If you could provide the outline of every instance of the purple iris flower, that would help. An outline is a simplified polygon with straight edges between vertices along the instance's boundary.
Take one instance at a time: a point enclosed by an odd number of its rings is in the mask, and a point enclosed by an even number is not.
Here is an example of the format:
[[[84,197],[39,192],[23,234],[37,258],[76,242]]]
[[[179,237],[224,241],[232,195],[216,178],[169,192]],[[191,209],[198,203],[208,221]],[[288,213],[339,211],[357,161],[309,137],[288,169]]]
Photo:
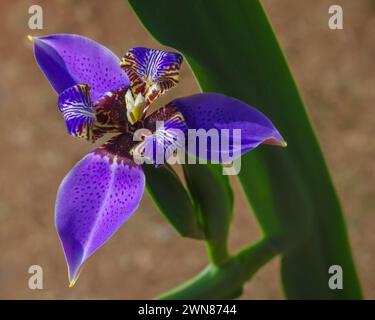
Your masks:
[[[261,113],[243,102],[231,97],[216,93],[203,93],[173,100],[162,108],[153,110],[153,102],[161,95],[176,85],[179,80],[179,70],[183,59],[181,54],[138,47],[130,49],[121,60],[107,48],[87,38],[72,34],[57,34],[32,39],[36,61],[58,95],[58,107],[64,118],[68,133],[85,139],[92,142],[107,133],[115,133],[115,136],[80,160],[64,178],[58,190],[55,211],[55,222],[68,265],[70,285],[74,284],[85,261],[116,232],[138,207],[144,191],[145,177],[142,167],[134,159],[134,155],[144,155],[146,146],[160,143],[160,137],[164,138],[165,157],[169,157],[168,148],[177,143],[172,131],[178,129],[185,133],[190,129],[226,129],[230,132],[236,129],[241,129],[240,153],[247,152],[261,144],[269,144],[285,146],[285,142],[270,120]],[[150,133],[139,139],[134,139],[134,135],[140,129],[147,129]],[[159,120],[165,122],[161,130],[155,126]],[[211,158],[211,152],[221,153],[220,149],[207,153],[207,158]],[[230,143],[228,149],[237,147]]]

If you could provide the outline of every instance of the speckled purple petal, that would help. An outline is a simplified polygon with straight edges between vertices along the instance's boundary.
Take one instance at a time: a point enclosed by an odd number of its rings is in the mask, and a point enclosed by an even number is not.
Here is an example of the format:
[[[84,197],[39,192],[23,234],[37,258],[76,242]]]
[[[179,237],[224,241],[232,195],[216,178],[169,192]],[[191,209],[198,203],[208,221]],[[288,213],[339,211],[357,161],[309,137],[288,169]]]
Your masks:
[[[129,86],[129,81],[126,75],[122,70],[120,66],[120,59],[107,48],[88,38],[72,34],[56,34],[37,38],[33,38],[35,57],[40,67],[55,90],[59,93],[63,92],[64,90],[77,84],[88,84],[91,88],[91,93],[93,102],[98,101],[106,92],[115,90]]]
[[[202,158],[212,159],[218,153],[220,162],[224,161],[221,154],[228,153],[232,156],[233,152],[237,150],[239,155],[249,151],[261,144],[270,144],[282,146],[286,145],[285,141],[269,119],[256,109],[237,99],[220,94],[214,93],[204,93],[173,100],[169,105],[175,106],[183,115],[189,129],[203,129],[205,130],[216,129],[220,130],[227,129],[219,132],[223,132],[220,136],[219,150],[208,143],[207,157]],[[238,143],[233,138],[234,129],[241,129],[241,137]],[[222,142],[224,137],[228,139],[228,145],[224,148]],[[197,151],[199,144],[197,138]]]
[[[144,190],[145,180],[142,167],[135,165],[128,157],[124,158],[124,145],[113,145],[114,142],[119,143],[131,137],[122,136],[110,142],[111,146],[106,145],[89,154],[76,164],[63,180],[58,191],[55,210],[55,223],[63,247],[69,270],[69,280],[72,285],[78,277],[83,263],[121,227],[138,207]]]

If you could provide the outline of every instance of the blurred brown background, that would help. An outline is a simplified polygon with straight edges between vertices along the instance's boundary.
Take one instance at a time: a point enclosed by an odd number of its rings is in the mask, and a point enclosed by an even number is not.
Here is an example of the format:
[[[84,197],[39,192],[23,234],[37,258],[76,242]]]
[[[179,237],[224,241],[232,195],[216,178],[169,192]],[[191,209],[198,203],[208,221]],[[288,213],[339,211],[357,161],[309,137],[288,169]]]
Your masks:
[[[0,298],[31,299],[111,298],[116,299],[151,298],[194,275],[206,265],[207,259],[204,246],[197,241],[179,238],[158,212],[148,196],[144,197],[139,210],[113,238],[90,259],[74,289],[68,289],[66,265],[54,227],[53,213],[56,191],[61,180],[75,162],[85,155],[93,146],[67,135],[64,123],[56,107],[56,96],[39,70],[33,58],[31,45],[26,38],[26,34],[76,33],[90,37],[112,49],[116,54],[121,55],[131,46],[160,47],[142,28],[124,0],[96,0],[14,1],[2,0],[0,4],[0,71],[0,133],[1,141],[0,192]],[[374,254],[375,234],[374,162],[375,88],[375,1],[371,0],[264,0],[264,4],[309,110],[344,208],[356,263],[366,298],[375,298],[375,258]],[[231,235],[231,246],[233,250],[260,237],[256,224],[237,185],[235,185],[236,194],[235,219]],[[279,264],[277,259],[259,272],[246,287],[243,299],[282,299],[277,269]],[[180,86],[161,101],[165,102],[176,96],[192,94],[198,90],[191,73],[185,65],[182,71]],[[28,7],[33,4],[41,4],[44,10],[44,31],[37,32],[28,29]],[[333,31],[328,28],[328,6],[339,3],[344,8],[344,30]],[[44,290],[29,290],[28,285],[28,267],[33,264],[42,265],[44,272]]]

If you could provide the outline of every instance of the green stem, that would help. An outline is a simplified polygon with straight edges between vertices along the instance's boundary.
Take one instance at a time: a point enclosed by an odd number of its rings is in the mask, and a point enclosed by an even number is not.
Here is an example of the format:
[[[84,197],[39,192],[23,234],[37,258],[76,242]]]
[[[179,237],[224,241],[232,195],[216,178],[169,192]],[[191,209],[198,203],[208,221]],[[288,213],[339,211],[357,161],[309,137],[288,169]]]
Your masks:
[[[228,250],[226,238],[220,238],[222,239],[209,240],[211,239],[206,240],[206,246],[208,254],[210,260],[213,265],[218,266],[222,264],[228,259],[230,258],[230,256]]]
[[[276,245],[276,239],[266,238],[248,246],[240,250],[237,254],[229,258],[222,266],[209,265],[199,274],[176,288],[158,297],[160,299],[182,300],[183,299],[230,299],[238,297],[242,292],[243,284],[247,281],[264,265],[279,253],[280,246]]]

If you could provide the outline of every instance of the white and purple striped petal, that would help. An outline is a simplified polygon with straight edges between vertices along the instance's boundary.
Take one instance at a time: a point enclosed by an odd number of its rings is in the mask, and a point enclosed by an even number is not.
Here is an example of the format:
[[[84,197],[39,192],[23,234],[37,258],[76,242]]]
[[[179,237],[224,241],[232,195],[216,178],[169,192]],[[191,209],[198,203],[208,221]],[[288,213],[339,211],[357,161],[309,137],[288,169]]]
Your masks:
[[[89,154],[76,164],[63,180],[58,191],[55,210],[55,221],[58,234],[62,244],[68,266],[70,282],[72,286],[79,275],[83,263],[119,229],[138,207],[144,191],[145,179],[142,167],[136,165],[129,156],[128,151],[132,143],[131,137],[127,135],[122,135],[115,138],[102,147]]]
[[[217,131],[219,139],[218,144],[211,141],[207,144],[207,153],[202,155],[199,149],[200,139],[193,136],[196,141],[195,155],[210,160],[214,158],[220,162],[225,162],[225,158],[231,157],[235,158],[255,148],[261,144],[269,144],[282,146],[286,146],[286,143],[278,131],[269,119],[259,111],[245,103],[237,99],[222,94],[214,93],[203,93],[173,100],[168,107],[175,107],[183,116],[189,129],[204,130],[201,132]],[[236,137],[236,132],[240,132],[240,137]]]
[[[181,55],[175,52],[168,52],[140,47],[130,48],[122,60],[121,65],[127,74],[131,83],[132,90],[135,95],[139,93],[145,97],[146,103],[146,108],[159,96],[161,95],[171,88],[178,84],[179,80],[179,70],[183,59]]]
[[[158,167],[165,164],[170,159],[172,155],[183,155],[185,151],[185,136],[188,129],[181,113],[174,108],[167,108],[165,107],[158,110],[145,119],[144,126],[151,134],[145,136],[142,142],[135,146],[132,150],[132,155],[136,158],[144,159],[149,163],[151,163]]]
[[[91,88],[91,97],[93,102],[97,102],[106,92],[124,88],[129,86],[129,81],[126,75],[122,70],[120,66],[120,59],[112,52],[107,48],[92,40],[85,37],[73,34],[57,34],[41,37],[33,38],[35,58],[41,69],[55,90],[59,94],[68,88],[78,84],[88,84]]]
[[[63,114],[68,133],[71,135],[83,138],[89,141],[94,141],[95,139],[93,132],[96,119],[95,114],[90,95],[90,89],[88,85],[78,84],[65,90],[59,95],[58,104],[59,109]]]

